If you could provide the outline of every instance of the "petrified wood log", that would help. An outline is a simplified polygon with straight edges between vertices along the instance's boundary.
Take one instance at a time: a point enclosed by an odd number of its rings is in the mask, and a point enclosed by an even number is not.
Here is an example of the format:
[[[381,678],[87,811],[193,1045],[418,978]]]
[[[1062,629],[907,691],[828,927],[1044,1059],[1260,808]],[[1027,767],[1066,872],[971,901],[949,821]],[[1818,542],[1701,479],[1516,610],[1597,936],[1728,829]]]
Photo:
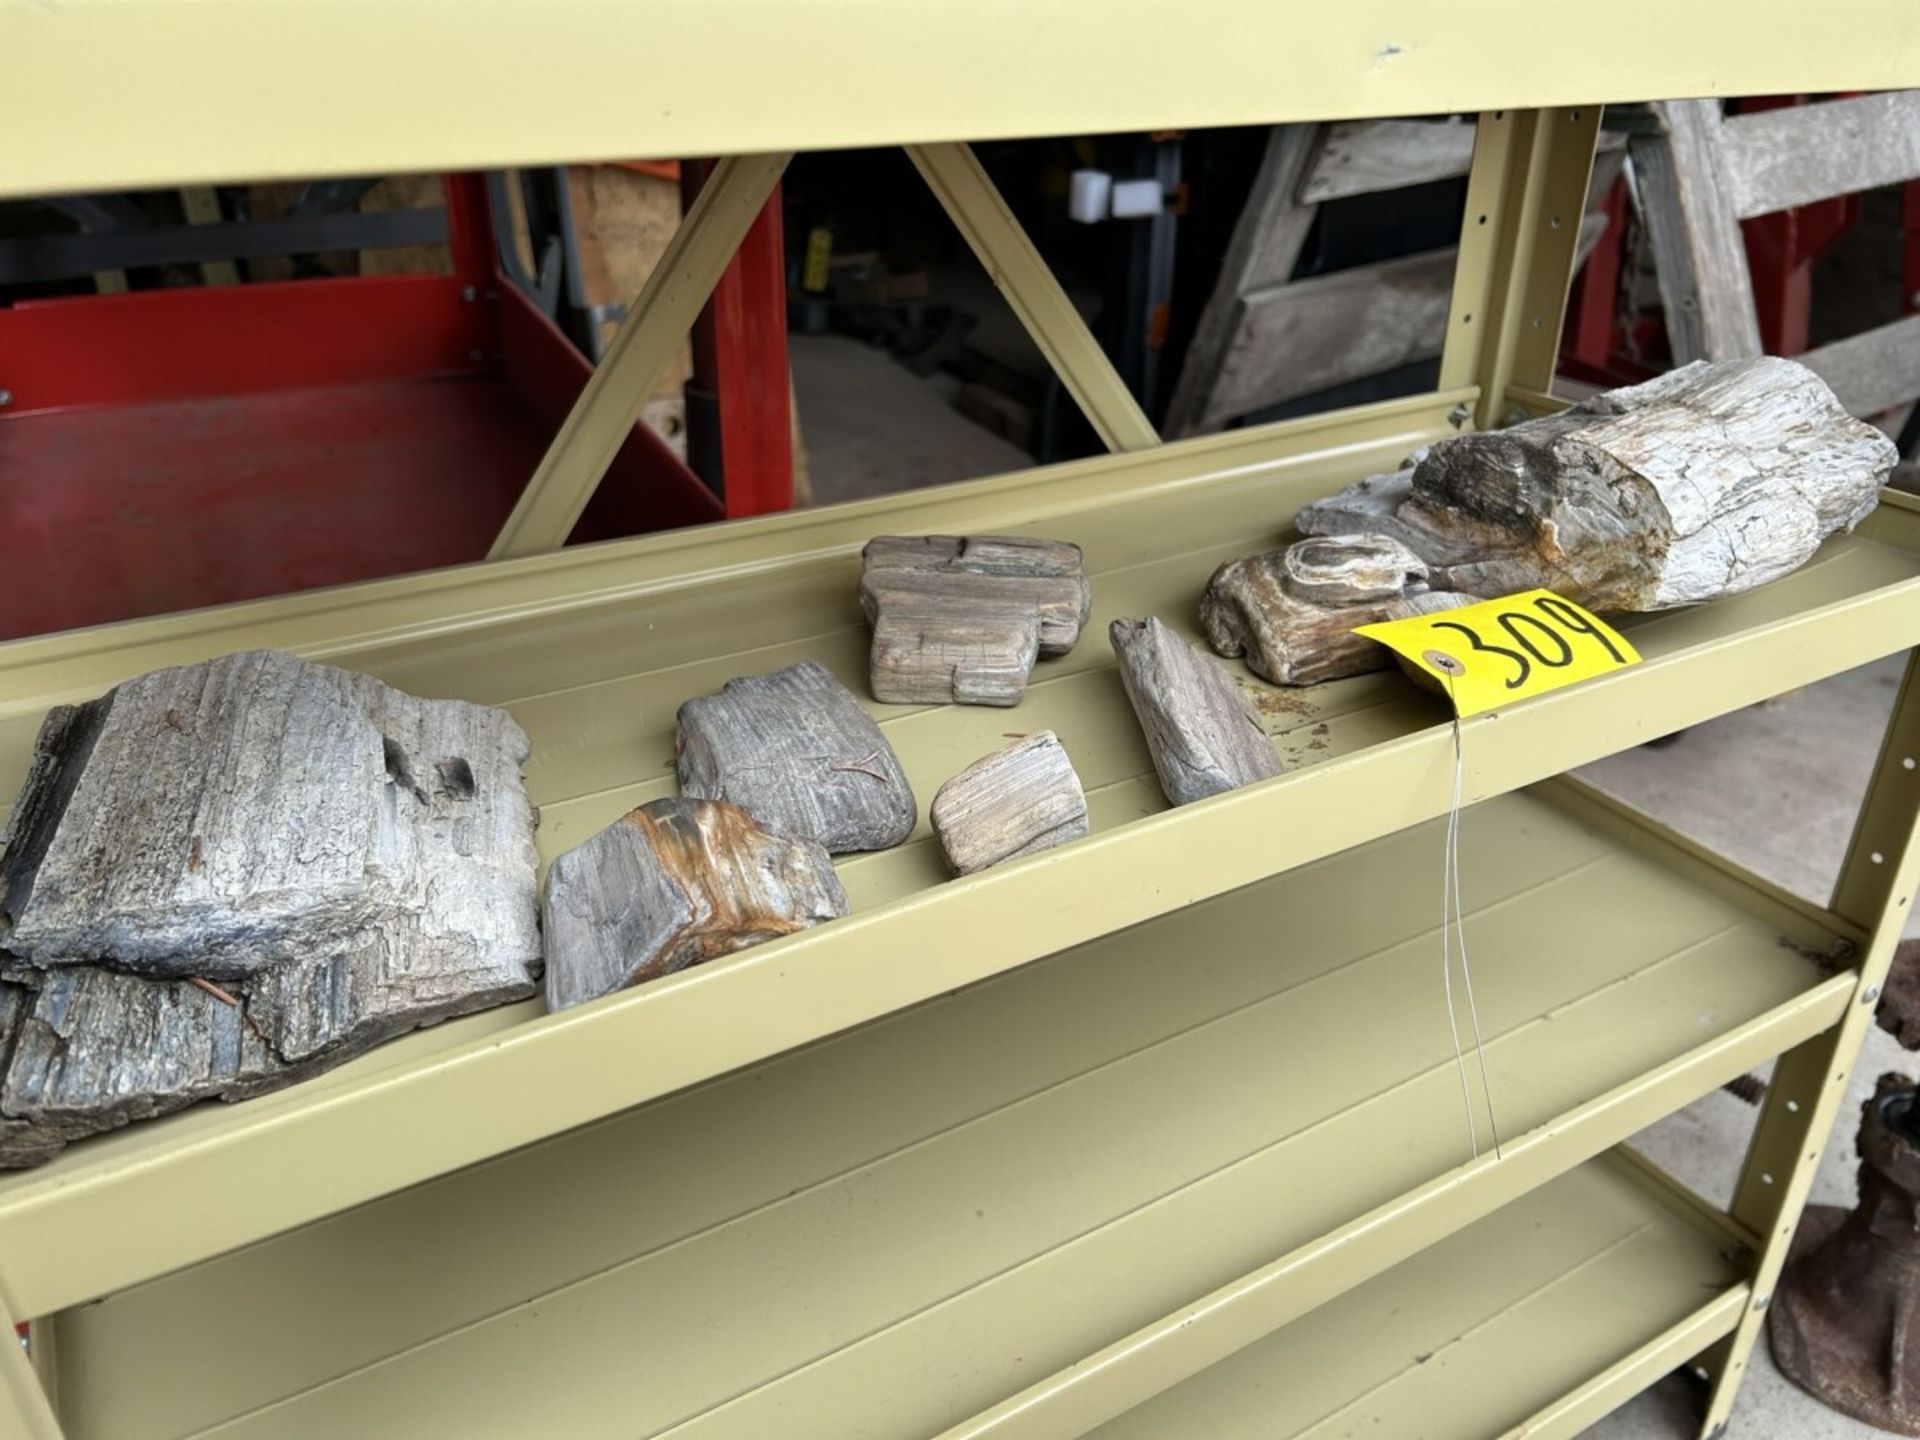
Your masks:
[[[874,698],[890,703],[953,703],[1006,706],[1019,703],[1036,658],[1063,655],[1073,648],[1090,610],[1090,589],[1080,548],[1069,543],[1012,537],[887,536],[874,539],[864,548],[860,603],[873,629],[870,674]]]
[[[683,795],[735,804],[775,834],[816,841],[834,853],[883,849],[901,843],[912,832],[917,812],[911,788],[893,750],[855,696],[820,664],[808,661],[774,673],[728,680],[719,694],[687,701],[678,712],[677,774]]]
[[[1172,804],[1183,805],[1279,774],[1283,767],[1245,692],[1222,665],[1191,646],[1156,617],[1114,620],[1109,631],[1123,684],[1144,733],[1162,789]]]
[[[1250,670],[1276,684],[1305,685],[1387,667],[1392,655],[1385,648],[1353,632],[1353,627],[1471,604],[1477,596],[1428,589],[1428,565],[1401,543],[1385,535],[1345,535],[1299,541],[1288,548],[1224,564],[1212,577],[1200,605],[1200,621],[1209,643],[1223,656],[1245,656]]]
[[[1502,430],[1441,439],[1398,476],[1375,478],[1300,511],[1295,524],[1310,536],[1368,531],[1397,539],[1428,563],[1432,587],[1492,597],[1545,586],[1598,611],[1648,611],[1714,599],[1778,578],[1804,563],[1824,538],[1865,518],[1898,457],[1894,445],[1872,427],[1849,416],[1820,377],[1796,361],[1767,357],[1716,363],[1697,362],[1646,383],[1602,394],[1562,412]]]
[[[72,1138],[210,1098],[237,1099],[292,1082],[415,1027],[533,994],[540,968],[532,810],[520,779],[527,737],[505,712],[454,701],[419,701],[369,678],[273,652],[254,652],[143,676],[90,703],[53,710],[43,725],[0,861],[0,1064],[0,1164],[33,1162]]]
[[[940,786],[929,809],[930,823],[950,869],[960,876],[1081,838],[1088,834],[1088,813],[1082,785],[1055,733],[1043,730],[969,765]]]
[[[549,873],[545,903],[548,1009],[555,1011],[847,914],[847,899],[825,849],[816,842],[774,835],[733,804],[665,798],[640,807],[556,860]]]

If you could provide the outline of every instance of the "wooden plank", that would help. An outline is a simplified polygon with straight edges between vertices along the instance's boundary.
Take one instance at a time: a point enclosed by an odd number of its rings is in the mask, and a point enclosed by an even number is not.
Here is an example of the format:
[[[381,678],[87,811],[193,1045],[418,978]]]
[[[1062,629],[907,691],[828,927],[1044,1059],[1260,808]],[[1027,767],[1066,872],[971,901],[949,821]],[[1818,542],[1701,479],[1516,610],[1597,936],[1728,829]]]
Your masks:
[[[1445,328],[1457,251],[1447,248],[1279,285],[1247,295],[1234,333],[1222,357],[1218,379],[1195,429],[1218,429],[1231,419],[1282,401],[1439,353]]]
[[[1470,164],[1474,139],[1473,124],[1389,120],[1342,123],[1328,127],[1318,154],[1298,193],[1302,207],[1338,198],[1409,186],[1466,174]]]
[[[1815,349],[1797,357],[1831,386],[1845,408],[1855,415],[1872,415],[1920,397],[1920,315],[1915,315]]]
[[[1655,105],[1665,127],[1665,135],[1636,137],[1630,147],[1644,214],[1654,248],[1655,263],[1675,362],[1752,357],[1763,353],[1744,244],[1723,171],[1718,101],[1686,100]]]
[[[1891,92],[1728,117],[1722,123],[1723,162],[1734,213],[1740,220],[1920,177],[1920,90]]]
[[[1166,414],[1165,431],[1170,439],[1219,428],[1220,421],[1208,422],[1217,412],[1212,401],[1235,336],[1244,324],[1246,293],[1288,281],[1318,207],[1299,203],[1294,199],[1308,168],[1317,126],[1282,126],[1272,130],[1263,160],[1221,263],[1218,280],[1199,321]]]

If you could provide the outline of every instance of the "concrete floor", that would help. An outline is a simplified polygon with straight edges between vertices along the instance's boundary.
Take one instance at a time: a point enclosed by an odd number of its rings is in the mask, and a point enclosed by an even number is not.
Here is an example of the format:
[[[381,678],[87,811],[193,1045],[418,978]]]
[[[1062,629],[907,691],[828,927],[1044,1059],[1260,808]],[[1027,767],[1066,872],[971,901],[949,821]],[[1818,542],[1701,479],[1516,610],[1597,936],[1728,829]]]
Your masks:
[[[1637,749],[1586,768],[1584,776],[1800,894],[1824,902],[1833,886],[1899,679],[1900,660],[1867,667],[1688,732],[1669,746]],[[950,408],[951,382],[916,378],[882,352],[842,336],[793,338],[793,376],[818,504],[1026,468],[1028,456]],[[1730,1094],[1716,1093],[1637,1136],[1633,1144],[1720,1205],[1728,1203],[1756,1112]],[[1779,1376],[1762,1341],[1742,1388],[1728,1440],[1853,1440],[1883,1433],[1827,1410]],[[1848,1205],[1854,1201],[1854,1132],[1860,1105],[1884,1069],[1920,1070],[1889,1036],[1874,1030],[1850,1087],[1849,1099],[1818,1172],[1813,1200]],[[1705,1388],[1684,1373],[1671,1376],[1587,1432],[1588,1440],[1683,1440],[1696,1434]]]
[[[1870,773],[1904,663],[1898,659],[1875,664],[1688,732],[1668,747],[1638,749],[1588,767],[1581,774],[1804,896],[1825,901],[1839,872],[1854,814]],[[1633,1144],[1716,1203],[1728,1204],[1756,1111],[1729,1094],[1716,1093],[1642,1133]],[[1743,1384],[1728,1435],[1730,1440],[1851,1440],[1885,1433],[1832,1412],[1780,1376],[1762,1342]],[[1854,1134],[1860,1107],[1883,1070],[1920,1070],[1889,1035],[1872,1031],[1816,1178],[1813,1201],[1851,1206],[1855,1198]],[[1590,1440],[1677,1440],[1695,1435],[1704,1388],[1685,1376],[1670,1377],[1586,1433]]]

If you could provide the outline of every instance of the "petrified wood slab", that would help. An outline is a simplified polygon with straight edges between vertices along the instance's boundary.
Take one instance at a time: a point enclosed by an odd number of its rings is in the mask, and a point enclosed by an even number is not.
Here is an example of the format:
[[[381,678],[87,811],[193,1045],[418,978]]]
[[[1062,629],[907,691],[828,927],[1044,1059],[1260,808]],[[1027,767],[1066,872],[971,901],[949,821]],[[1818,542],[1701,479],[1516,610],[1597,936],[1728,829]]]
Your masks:
[[[69,1139],[213,1098],[240,1099],[325,1069],[411,1028],[533,994],[540,968],[532,810],[519,777],[528,741],[506,713],[461,702],[417,700],[371,679],[274,652],[253,652],[141,677],[83,706],[57,708],[44,722],[0,862],[0,967],[0,1164],[33,1163]]]
[[[1156,617],[1114,620],[1109,631],[1123,684],[1144,733],[1162,789],[1174,805],[1186,804],[1279,774],[1283,769],[1246,693],[1220,663],[1198,651]]]
[[[555,1011],[847,914],[847,899],[825,849],[816,842],[774,835],[733,804],[665,798],[640,807],[555,861],[549,873],[544,912],[548,952],[546,989],[548,1009]]]
[[[1091,594],[1080,547],[1062,542],[1011,537],[889,536],[874,538],[864,549],[860,603],[874,631],[869,678],[875,698],[888,703],[956,703],[1005,706],[1018,704],[1036,659],[1066,654],[1077,641],[1090,609]]]
[[[930,823],[950,869],[960,876],[1081,838],[1088,833],[1087,805],[1078,775],[1054,732],[1041,731],[969,765],[939,787],[930,808]]]
[[[1765,357],[1687,366],[1640,385],[1604,393],[1560,413],[1502,430],[1443,439],[1400,476],[1377,477],[1302,510],[1295,522],[1304,533],[1326,535],[1362,529],[1401,541],[1428,563],[1432,586],[1491,597],[1544,586],[1600,611],[1647,611],[1710,600],[1776,579],[1803,564],[1824,538],[1865,518],[1898,456],[1881,432],[1847,414],[1822,379],[1796,361]]]
[[[730,679],[718,694],[687,701],[678,712],[677,776],[683,795],[735,804],[775,834],[816,841],[835,853],[884,849],[900,843],[912,832],[917,812],[914,795],[893,750],[855,696],[822,666],[809,660],[772,674]]]
[[[1223,656],[1242,656],[1254,673],[1277,684],[1306,685],[1387,667],[1393,659],[1385,648],[1353,632],[1353,627],[1471,604],[1478,597],[1427,588],[1428,565],[1398,541],[1384,535],[1348,535],[1304,540],[1284,549],[1225,564],[1214,574],[1200,603],[1200,621],[1209,643]]]

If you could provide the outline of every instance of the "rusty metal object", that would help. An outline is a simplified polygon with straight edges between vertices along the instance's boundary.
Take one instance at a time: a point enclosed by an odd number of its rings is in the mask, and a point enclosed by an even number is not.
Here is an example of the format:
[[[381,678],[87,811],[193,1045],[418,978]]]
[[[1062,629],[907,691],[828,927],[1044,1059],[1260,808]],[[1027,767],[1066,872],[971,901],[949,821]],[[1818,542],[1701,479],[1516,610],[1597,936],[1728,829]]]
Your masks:
[[[1906,1050],[1920,1050],[1920,940],[1909,940],[1900,943],[1890,968],[1876,1010],[1876,1019],[1881,1028],[1894,1035]]]
[[[1829,1206],[1809,1207],[1801,1221],[1769,1320],[1770,1343],[1778,1367],[1794,1382],[1836,1410],[1897,1434],[1920,1436],[1920,1347],[1916,1321],[1920,1316],[1920,1109],[1912,1078],[1890,1072],[1880,1077],[1874,1096],[1865,1103],[1858,1139],[1860,1201],[1852,1212]]]

